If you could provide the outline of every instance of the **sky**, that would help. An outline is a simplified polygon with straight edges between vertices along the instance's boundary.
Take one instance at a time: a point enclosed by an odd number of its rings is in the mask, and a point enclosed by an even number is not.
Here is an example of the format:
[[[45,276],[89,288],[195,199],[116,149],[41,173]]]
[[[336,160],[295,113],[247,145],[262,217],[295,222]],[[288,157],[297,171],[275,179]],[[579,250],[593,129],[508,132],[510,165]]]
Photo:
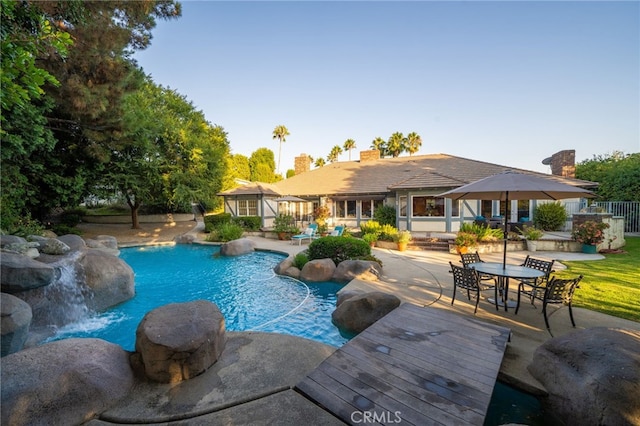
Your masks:
[[[233,153],[248,156],[261,146],[272,150],[278,163],[279,142],[271,137],[276,126],[285,125],[291,133],[282,145],[280,172],[294,168],[294,158],[302,153],[326,159],[332,147],[352,138],[357,143],[351,160],[359,159],[359,151],[369,149],[376,136],[386,140],[395,132],[420,134],[423,146],[416,155],[442,153],[550,174],[542,160],[561,150],[575,149],[577,162],[618,151],[629,153],[640,152],[640,1],[604,2],[454,1],[382,2],[355,1],[345,2],[244,2],[182,1],[182,18],[158,22],[150,47],[133,56],[157,84],[176,90],[194,104],[210,123],[224,127]],[[338,160],[350,160],[346,151]]]

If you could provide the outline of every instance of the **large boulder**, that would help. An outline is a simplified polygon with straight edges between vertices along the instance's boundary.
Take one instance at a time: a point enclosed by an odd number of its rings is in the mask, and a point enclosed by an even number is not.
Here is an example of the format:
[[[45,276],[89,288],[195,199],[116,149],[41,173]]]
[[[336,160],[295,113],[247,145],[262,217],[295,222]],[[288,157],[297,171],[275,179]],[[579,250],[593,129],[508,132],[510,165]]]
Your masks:
[[[0,305],[1,315],[1,321],[0,325],[1,335],[1,356],[20,351],[23,347],[28,335],[32,317],[32,311],[30,306],[22,300],[16,297],[6,293],[1,293]]]
[[[4,357],[1,362],[2,401],[1,424],[14,426],[29,425],[64,425],[81,424],[95,417],[125,397],[130,391],[134,383],[134,375],[129,362],[129,354],[119,346],[99,339],[65,339],[24,350]]]
[[[582,330],[549,340],[537,348],[534,354],[533,362],[527,367],[531,374],[544,385],[549,394],[544,403],[550,411],[554,413],[567,424],[640,425],[640,331],[599,327]]]
[[[86,248],[86,244],[84,240],[80,236],[73,234],[62,235],[56,238],[70,247],[71,251],[77,251],[82,250]]]
[[[331,280],[336,269],[336,266],[332,259],[327,258],[325,259],[317,259],[307,262],[302,269],[300,275],[301,280],[309,282],[318,282],[329,281]]]
[[[55,238],[46,238],[45,240],[40,242],[40,246],[39,251],[46,254],[53,255],[63,255],[72,250],[68,245],[61,241]]]
[[[285,271],[293,266],[294,266],[294,256],[290,255],[279,263],[279,264],[274,267],[274,272],[279,275],[284,275]]]
[[[100,235],[92,239],[86,239],[85,242],[88,247],[94,249],[100,250],[118,257],[119,253],[117,240],[115,237],[106,235]]]
[[[108,253],[98,250],[90,249],[81,260],[80,263],[84,271],[84,280],[86,284],[93,292],[93,297],[87,300],[87,306],[96,311],[101,311],[130,299],[135,295],[134,277],[134,273],[131,267],[121,259]]]
[[[194,302],[170,304],[162,306],[147,313],[138,326],[136,333],[136,354],[146,376],[155,381],[163,383],[174,383],[189,379],[202,373],[218,360],[224,348],[226,342],[224,317],[216,305],[208,301],[200,300]]]
[[[54,267],[22,255],[13,253],[3,252],[0,258],[1,269],[0,278],[1,288],[3,292],[16,293],[49,285],[56,279],[56,271]]]
[[[4,248],[6,246],[14,244],[23,244],[27,242],[23,237],[12,235],[0,235],[0,247]]]
[[[226,243],[221,245],[220,250],[220,255],[227,256],[235,256],[250,253],[255,251],[256,243],[248,238],[240,238]]]
[[[379,263],[374,261],[356,260],[345,260],[338,265],[333,275],[332,280],[338,282],[345,283],[357,278],[366,281],[374,281],[378,279],[382,271],[382,269]]]
[[[343,299],[332,314],[332,322],[339,328],[350,333],[359,333],[390,312],[399,306],[401,302],[399,298],[391,294],[380,292],[367,292],[369,293],[355,294],[347,298]]]

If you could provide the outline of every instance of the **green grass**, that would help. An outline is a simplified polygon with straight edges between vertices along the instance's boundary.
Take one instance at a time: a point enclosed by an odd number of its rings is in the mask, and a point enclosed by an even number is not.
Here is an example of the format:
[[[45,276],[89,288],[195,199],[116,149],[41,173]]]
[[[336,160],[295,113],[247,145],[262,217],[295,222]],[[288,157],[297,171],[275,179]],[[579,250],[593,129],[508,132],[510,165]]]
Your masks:
[[[571,261],[563,262],[568,268],[555,274],[560,278],[567,278],[579,275],[584,276],[579,289],[575,291],[573,305],[614,316],[640,322],[640,237],[626,237],[626,245],[622,248],[627,253],[615,254],[605,254],[605,260],[589,261]]]

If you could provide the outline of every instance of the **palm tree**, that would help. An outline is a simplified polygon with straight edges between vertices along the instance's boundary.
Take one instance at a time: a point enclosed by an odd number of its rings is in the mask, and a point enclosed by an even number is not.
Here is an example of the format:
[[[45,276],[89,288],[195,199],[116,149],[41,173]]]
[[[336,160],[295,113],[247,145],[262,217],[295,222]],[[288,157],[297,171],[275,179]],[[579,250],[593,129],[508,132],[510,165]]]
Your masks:
[[[422,144],[422,140],[420,136],[416,132],[412,132],[407,135],[407,139],[406,150],[409,154],[410,156],[417,152],[420,148]]]
[[[326,163],[324,158],[320,157],[316,159],[314,163],[314,166],[320,168],[318,167],[323,167]]]
[[[286,136],[289,136],[290,134],[287,128],[283,125],[280,125],[276,126],[273,132],[273,139],[278,139],[279,141],[279,151],[277,169],[279,175],[280,172],[281,149],[282,142],[286,142]]]
[[[388,141],[387,146],[388,153],[394,158],[399,156],[402,152],[406,150],[406,139],[401,132],[396,132],[391,135]]]
[[[331,149],[330,153],[327,158],[328,161],[332,163],[337,161],[339,156],[343,151],[342,149],[338,144]]]
[[[355,140],[351,139],[347,139],[344,143],[343,148],[345,149],[344,150],[348,151],[349,155],[349,161],[351,161],[351,150],[356,148],[356,144]]]
[[[383,157],[386,155],[386,141],[380,137],[376,137],[372,142],[371,147],[372,149],[376,149],[380,152],[380,156]]]

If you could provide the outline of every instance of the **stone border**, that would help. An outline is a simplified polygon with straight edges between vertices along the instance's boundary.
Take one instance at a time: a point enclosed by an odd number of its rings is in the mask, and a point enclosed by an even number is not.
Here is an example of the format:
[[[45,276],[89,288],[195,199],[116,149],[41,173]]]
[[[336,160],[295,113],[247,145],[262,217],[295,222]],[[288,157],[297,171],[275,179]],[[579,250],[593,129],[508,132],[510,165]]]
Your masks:
[[[139,223],[161,223],[184,222],[194,221],[194,217],[193,213],[184,213],[180,214],[165,214],[143,215],[138,216]],[[131,223],[131,215],[88,215],[82,217],[82,221],[87,223],[110,224],[126,224]]]

